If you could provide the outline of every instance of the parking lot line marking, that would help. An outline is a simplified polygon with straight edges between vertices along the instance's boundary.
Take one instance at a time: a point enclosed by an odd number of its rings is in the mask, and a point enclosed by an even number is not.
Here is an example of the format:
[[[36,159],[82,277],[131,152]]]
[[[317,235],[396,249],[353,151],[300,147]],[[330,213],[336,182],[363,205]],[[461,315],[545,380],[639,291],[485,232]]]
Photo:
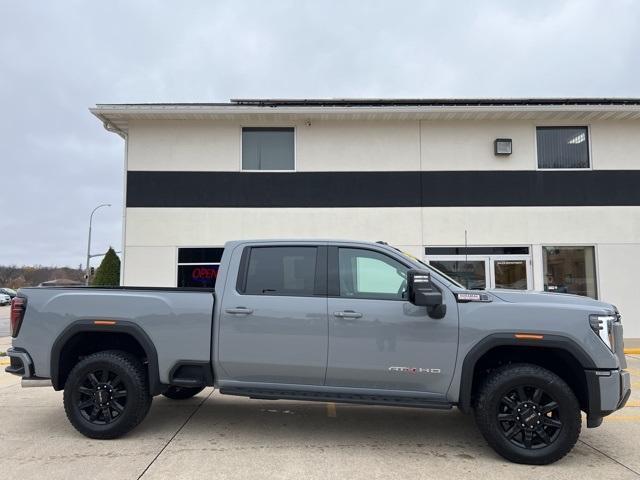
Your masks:
[[[625,354],[640,354],[640,348],[625,348],[624,351]]]
[[[630,400],[629,400],[626,405],[625,408],[628,407],[640,407],[640,401]]]
[[[10,361],[9,357],[0,357],[0,365],[7,365],[11,362]]]
[[[176,431],[166,443],[160,450],[150,463],[146,466],[142,472],[136,479],[139,480],[146,474],[149,469],[153,464],[182,430],[207,400],[211,397],[213,393],[213,388],[210,393],[205,397],[202,400],[191,413],[184,422]]]
[[[608,454],[583,440],[584,439],[579,439],[578,442],[583,444],[604,456],[610,460],[628,470],[636,475],[640,475],[637,471],[629,467],[623,463],[617,460]]]
[[[327,416],[331,418],[335,418],[337,416],[336,407],[335,403],[327,403]]]

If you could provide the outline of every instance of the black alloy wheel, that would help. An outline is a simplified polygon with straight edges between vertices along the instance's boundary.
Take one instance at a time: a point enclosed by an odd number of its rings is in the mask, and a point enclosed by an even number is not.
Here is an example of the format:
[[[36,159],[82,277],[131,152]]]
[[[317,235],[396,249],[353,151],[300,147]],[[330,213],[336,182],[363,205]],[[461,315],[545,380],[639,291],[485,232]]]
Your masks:
[[[119,375],[108,368],[104,368],[100,370],[91,371],[86,374],[83,382],[78,388],[75,400],[78,408],[85,419],[92,423],[99,425],[104,425],[110,423],[118,418],[124,411],[127,406],[127,391],[122,379]]]
[[[516,446],[528,449],[538,449],[549,445],[558,439],[563,424],[559,416],[559,406],[552,396],[542,388],[530,385],[522,385],[508,391],[501,399],[498,408],[496,419],[505,437]]]
[[[581,428],[581,419],[580,406],[575,394],[566,382],[556,374],[538,365],[521,363],[506,365],[495,369],[487,374],[475,397],[474,410],[476,421],[480,431],[489,444],[498,454],[513,462],[534,465],[542,465],[555,462],[569,453],[577,441]]]
[[[94,353],[79,361],[71,371],[66,379],[63,398],[65,411],[70,422],[78,431],[89,438],[106,439],[116,438],[128,432],[141,422],[148,413],[152,398],[149,392],[147,373],[140,359],[127,352],[111,350]]]

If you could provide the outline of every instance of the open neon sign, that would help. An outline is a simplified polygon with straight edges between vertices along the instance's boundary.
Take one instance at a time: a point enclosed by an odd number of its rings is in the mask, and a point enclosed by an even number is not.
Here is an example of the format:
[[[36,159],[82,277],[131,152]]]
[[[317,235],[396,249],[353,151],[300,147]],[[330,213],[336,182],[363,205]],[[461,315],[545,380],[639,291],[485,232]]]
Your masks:
[[[199,281],[211,280],[215,280],[217,277],[218,268],[217,267],[197,267],[193,269],[191,274],[192,280]]]

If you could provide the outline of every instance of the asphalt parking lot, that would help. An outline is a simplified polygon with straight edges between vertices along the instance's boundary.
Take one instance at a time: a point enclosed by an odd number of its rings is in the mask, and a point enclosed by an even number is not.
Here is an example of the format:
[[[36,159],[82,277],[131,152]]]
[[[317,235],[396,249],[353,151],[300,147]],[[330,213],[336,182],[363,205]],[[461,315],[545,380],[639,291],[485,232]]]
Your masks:
[[[471,418],[454,410],[447,412],[415,409],[254,400],[219,395],[209,388],[195,398],[179,402],[156,396],[149,415],[142,424],[125,438],[109,441],[90,440],[77,433],[67,421],[62,408],[62,393],[48,388],[22,389],[16,377],[0,372],[0,470],[6,478],[44,478],[53,479],[86,478],[106,479],[215,478],[375,479],[380,478],[529,478],[534,475],[544,478],[574,478],[623,479],[640,477],[640,455],[638,451],[640,426],[640,356],[628,357],[633,377],[634,394],[626,408],[606,419],[602,427],[590,430],[584,429],[576,448],[564,459],[554,465],[538,467],[511,464],[498,457],[485,443]]]

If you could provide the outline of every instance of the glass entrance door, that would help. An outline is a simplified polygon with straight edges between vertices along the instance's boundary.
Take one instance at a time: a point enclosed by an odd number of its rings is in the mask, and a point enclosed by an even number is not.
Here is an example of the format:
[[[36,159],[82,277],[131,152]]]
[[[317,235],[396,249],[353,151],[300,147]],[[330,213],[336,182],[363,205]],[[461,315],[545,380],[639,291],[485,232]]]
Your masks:
[[[530,255],[427,255],[425,259],[428,263],[457,281],[466,288],[471,290],[494,289],[492,288],[523,290],[532,289],[531,259]]]
[[[506,256],[504,257],[490,257],[491,265],[492,288],[524,290],[532,289],[530,269],[530,262],[529,258],[515,258]]]

